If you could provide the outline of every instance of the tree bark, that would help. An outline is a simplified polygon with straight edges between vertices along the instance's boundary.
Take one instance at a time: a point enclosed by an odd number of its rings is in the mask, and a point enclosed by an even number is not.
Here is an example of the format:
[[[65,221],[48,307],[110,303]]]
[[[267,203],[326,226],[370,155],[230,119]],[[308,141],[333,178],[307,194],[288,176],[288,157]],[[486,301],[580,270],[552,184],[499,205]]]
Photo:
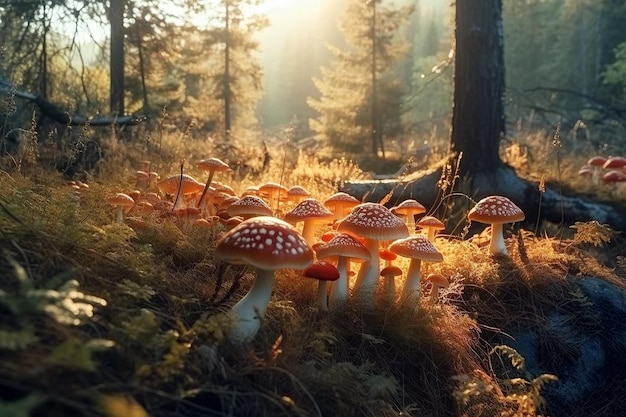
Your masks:
[[[504,70],[504,52],[502,18],[502,0],[457,0],[456,5],[456,36],[454,107],[453,112],[450,151],[454,154],[462,153],[459,169],[459,175],[472,177],[477,174],[496,171],[502,164],[499,155],[499,142],[505,131],[504,106],[503,102],[505,85]]]
[[[109,16],[110,22],[110,109],[111,113],[120,116],[124,115],[125,111],[124,100],[124,84],[125,86],[124,76],[124,0],[110,0]]]

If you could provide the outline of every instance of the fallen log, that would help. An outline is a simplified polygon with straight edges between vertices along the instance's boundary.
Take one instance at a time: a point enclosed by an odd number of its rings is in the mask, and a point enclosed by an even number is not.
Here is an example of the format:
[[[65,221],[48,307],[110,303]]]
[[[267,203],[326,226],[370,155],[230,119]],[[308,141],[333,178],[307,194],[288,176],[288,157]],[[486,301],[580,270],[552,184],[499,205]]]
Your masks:
[[[526,221],[533,224],[540,220],[558,224],[570,225],[578,221],[582,222],[595,220],[603,224],[609,225],[613,230],[626,232],[626,213],[625,208],[613,203],[596,201],[579,195],[568,195],[560,193],[547,185],[542,193],[539,188],[540,184],[518,177],[510,167],[502,166],[492,173],[475,175],[471,180],[456,182],[471,184],[471,192],[464,190],[467,195],[475,200],[494,194],[506,196],[516,203],[526,214]],[[385,198],[387,205],[394,205],[403,200],[410,198],[416,199],[428,207],[434,207],[442,198],[438,185],[442,173],[442,169],[427,172],[417,173],[406,179],[344,182],[338,189],[364,201],[378,202]]]
[[[14,89],[10,83],[4,80],[0,80],[0,92],[5,93],[11,93],[13,96],[33,102],[40,111],[42,115],[51,119],[65,126],[106,126],[137,125],[147,120],[145,116],[128,115],[120,116],[101,116],[88,118],[77,114],[72,114],[42,97],[22,91]]]

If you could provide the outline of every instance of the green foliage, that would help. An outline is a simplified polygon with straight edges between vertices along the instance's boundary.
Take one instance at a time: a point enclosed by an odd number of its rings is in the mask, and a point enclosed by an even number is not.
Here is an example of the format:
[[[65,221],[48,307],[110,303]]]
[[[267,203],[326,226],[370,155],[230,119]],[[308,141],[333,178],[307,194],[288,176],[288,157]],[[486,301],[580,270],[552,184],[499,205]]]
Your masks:
[[[89,318],[93,317],[94,309],[99,306],[106,306],[106,301],[102,298],[84,293],[78,290],[80,284],[74,279],[65,280],[64,274],[51,278],[50,283],[60,281],[64,282],[56,288],[35,288],[32,281],[28,276],[25,269],[9,254],[5,253],[6,260],[13,268],[17,283],[17,290],[12,292],[0,290],[0,304],[6,308],[18,322],[27,323],[43,313],[47,315],[58,323],[68,325],[79,325]]]
[[[505,369],[503,377],[497,379],[496,383],[470,375],[459,375],[452,378],[456,384],[453,394],[460,408],[465,409],[477,407],[485,396],[501,392],[501,400],[508,405],[507,409],[501,412],[500,416],[521,417],[529,417],[536,416],[545,406],[545,400],[541,394],[541,390],[547,383],[557,381],[557,377],[550,374],[543,374],[533,378],[526,369],[525,360],[515,349],[504,345],[498,345],[491,350],[490,356],[497,355],[508,360],[512,369],[513,373],[522,376],[510,376],[509,371]]]
[[[617,87],[622,90],[622,94],[626,95],[626,42],[623,42],[616,47],[614,52],[615,54],[615,61],[606,67],[605,71],[602,74],[602,80],[605,85]]]
[[[395,9],[384,6],[377,0],[365,2],[355,0],[350,2],[340,25],[348,46],[342,49],[335,47],[329,48],[334,56],[330,68],[322,68],[321,77],[313,80],[321,95],[319,99],[309,98],[308,104],[319,113],[318,117],[309,121],[310,127],[321,138],[338,151],[352,153],[363,153],[363,143],[371,143],[374,154],[384,149],[382,137],[393,137],[401,132],[400,113],[404,90],[395,72],[395,66],[400,58],[407,50],[406,45],[397,37],[399,28],[406,22],[413,11],[412,6]]]

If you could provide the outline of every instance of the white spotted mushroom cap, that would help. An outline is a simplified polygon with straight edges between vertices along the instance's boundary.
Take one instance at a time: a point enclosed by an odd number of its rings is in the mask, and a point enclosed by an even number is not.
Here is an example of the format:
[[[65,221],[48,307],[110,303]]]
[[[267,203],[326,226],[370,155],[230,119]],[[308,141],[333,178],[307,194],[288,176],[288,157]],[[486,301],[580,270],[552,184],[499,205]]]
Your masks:
[[[288,222],[295,224],[297,222],[312,218],[316,218],[321,220],[326,219],[331,219],[333,214],[314,198],[307,198],[299,203],[291,210],[284,215],[284,219]]]
[[[244,221],[225,234],[217,244],[214,256],[228,262],[240,264],[246,263],[261,269],[272,270],[287,268],[304,269],[314,262],[314,252],[297,230],[283,220],[268,216],[260,216]]]
[[[343,233],[340,233],[336,235],[329,241],[320,245],[316,250],[317,257],[320,259],[336,256],[342,256],[350,258],[356,258],[370,261],[371,255],[367,248],[364,245],[351,235]]]
[[[250,195],[241,198],[231,204],[226,208],[226,212],[231,216],[246,215],[257,215],[272,216],[272,210],[268,204],[264,200],[259,197]]]
[[[362,203],[353,208],[352,212],[340,221],[336,231],[349,233],[369,239],[380,240],[393,240],[406,237],[409,235],[408,229],[404,222],[383,205],[375,203]]]
[[[389,245],[388,249],[394,253],[405,258],[418,259],[428,262],[439,262],[443,261],[443,256],[427,238],[423,236],[412,236],[410,237],[396,240]]]
[[[468,220],[489,224],[512,223],[524,220],[525,216],[522,210],[506,197],[502,196],[489,196],[480,200],[468,213]]]

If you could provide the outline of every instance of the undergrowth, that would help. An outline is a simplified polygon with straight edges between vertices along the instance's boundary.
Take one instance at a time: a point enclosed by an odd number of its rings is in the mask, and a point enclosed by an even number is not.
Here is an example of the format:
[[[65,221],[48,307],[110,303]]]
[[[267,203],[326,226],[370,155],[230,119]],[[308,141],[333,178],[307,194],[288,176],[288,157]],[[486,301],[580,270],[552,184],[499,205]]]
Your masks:
[[[601,224],[574,224],[571,238],[555,239],[522,231],[510,238],[510,258],[488,256],[480,236],[464,240],[453,236],[439,237],[436,242],[446,262],[428,265],[428,272],[441,272],[453,282],[433,305],[424,297],[416,308],[381,303],[374,309],[364,309],[356,300],[326,315],[315,307],[314,286],[293,271],[278,271],[274,295],[259,335],[250,345],[234,346],[224,337],[231,324],[227,309],[247,291],[253,278],[248,268],[223,264],[212,257],[215,244],[226,229],[220,221],[207,228],[189,229],[181,218],[144,219],[144,223],[117,224],[105,199],[113,193],[134,188],[133,173],[149,153],[152,167],[163,176],[176,174],[182,160],[185,171],[204,179],[191,161],[211,156],[216,147],[193,148],[187,138],[154,135],[143,143],[129,145],[110,139],[107,159],[97,177],[89,178],[89,190],[77,196],[61,175],[9,163],[0,174],[0,309],[0,416],[84,416],[133,417],[156,416],[531,416],[543,413],[542,386],[554,379],[552,375],[529,375],[519,354],[511,348],[493,345],[503,329],[515,324],[541,326],[545,310],[551,306],[584,309],[585,297],[574,292],[567,278],[576,275],[596,275],[623,287],[621,279],[586,253],[589,246],[605,244],[614,234]],[[301,154],[287,156],[287,150],[274,150],[273,164],[260,172],[261,152],[248,149],[231,155],[234,173],[216,175],[216,180],[232,183],[237,192],[250,185],[271,181],[304,186],[316,197],[327,197],[343,180],[367,177],[349,160],[326,162]],[[494,358],[511,358],[512,369]],[[617,259],[618,268],[626,269],[624,259]],[[244,168],[240,161],[257,161]]]

